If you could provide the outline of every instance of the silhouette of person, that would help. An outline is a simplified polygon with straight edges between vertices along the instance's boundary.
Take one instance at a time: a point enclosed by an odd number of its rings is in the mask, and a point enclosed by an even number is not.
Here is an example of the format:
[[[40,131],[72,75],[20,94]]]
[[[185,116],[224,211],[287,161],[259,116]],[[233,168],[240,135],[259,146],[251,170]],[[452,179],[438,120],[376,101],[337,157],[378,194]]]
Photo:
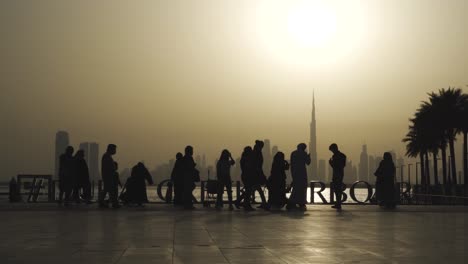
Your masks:
[[[292,186],[292,190],[287,207],[288,211],[297,208],[296,205],[298,205],[300,210],[306,211],[308,179],[307,174],[306,166],[310,164],[311,160],[310,155],[306,151],[307,146],[303,143],[299,143],[296,150],[291,153],[291,164]]]
[[[118,164],[114,161],[112,156],[117,153],[117,146],[113,144],[109,144],[106,151],[102,157],[101,164],[101,170],[102,178],[104,185],[103,189],[100,196],[99,206],[102,208],[106,208],[109,206],[103,201],[108,193],[113,208],[120,208],[118,200],[118,186],[120,183],[118,172],[117,173],[118,168]]]
[[[268,187],[269,193],[268,200],[269,206],[275,208],[280,209],[287,203],[286,192],[286,175],[285,171],[289,169],[289,163],[285,160],[285,156],[283,152],[277,152],[274,157],[271,170],[271,174],[268,180]]]
[[[135,204],[139,206],[143,206],[143,203],[148,203],[148,200],[146,186],[146,181],[151,185],[153,185],[153,180],[148,170],[142,162],[140,162],[134,166],[131,171],[131,176],[127,180],[125,185],[126,191],[126,195],[121,195],[121,199],[128,203]]]
[[[343,187],[344,168],[346,165],[346,155],[340,152],[338,148],[337,144],[334,143],[329,146],[329,149],[333,154],[332,158],[328,161],[333,170],[332,187],[336,197],[335,205],[331,207],[341,211],[342,201],[341,202]]]
[[[241,174],[241,179],[244,186],[244,192],[236,199],[235,205],[239,210],[242,203],[244,210],[249,211],[256,210],[251,207],[250,201],[253,183],[253,177],[252,173],[253,169],[249,168],[252,166],[252,161],[251,163],[253,149],[249,146],[246,146],[243,151],[240,162]]]
[[[74,160],[73,155],[74,149],[72,146],[68,146],[65,151],[59,158],[59,203],[62,203],[65,195],[65,199],[64,203],[67,207],[70,201],[70,200],[74,185]]]
[[[74,199],[79,202],[80,199],[79,194],[79,190],[82,189],[83,191],[83,198],[87,204],[91,203],[91,186],[88,167],[87,163],[85,159],[85,154],[83,150],[78,150],[74,157],[76,178],[77,180],[74,191]]]
[[[383,160],[380,162],[379,166],[374,174],[377,178],[376,179],[376,197],[378,202],[380,206],[384,206],[389,209],[392,209],[396,207],[395,196],[395,178],[396,170],[395,165],[393,161],[391,153],[385,152],[383,156]]]
[[[196,208],[193,205],[193,195],[192,193],[195,187],[195,182],[197,177],[199,177],[199,174],[195,167],[196,167],[196,163],[194,162],[193,155],[193,147],[188,145],[185,149],[185,154],[183,158],[183,175],[184,183],[183,199],[184,209],[188,209],[191,210]]]
[[[183,193],[184,189],[183,160],[183,154],[179,152],[176,155],[176,159],[171,175],[171,181],[173,182],[174,188],[174,206],[184,205],[183,204]]]
[[[264,146],[264,142],[260,140],[256,140],[252,153],[252,160],[251,158],[252,165],[250,168],[252,169],[253,181],[252,191],[257,191],[261,198],[262,204],[257,208],[262,208],[266,210],[269,209],[267,201],[266,201],[264,193],[261,186],[267,184],[267,179],[263,171],[263,157],[262,150]]]
[[[229,209],[233,211],[232,190],[232,182],[230,174],[230,168],[236,163],[232,157],[230,152],[227,149],[223,150],[219,159],[216,166],[217,170],[218,189],[216,207],[219,209],[223,207],[223,198],[224,188],[226,187],[227,192],[228,196],[229,205]]]
[[[10,203],[12,203],[17,202],[21,200],[21,197],[18,191],[19,190],[17,181],[16,180],[14,177],[12,177],[9,183],[9,199]]]

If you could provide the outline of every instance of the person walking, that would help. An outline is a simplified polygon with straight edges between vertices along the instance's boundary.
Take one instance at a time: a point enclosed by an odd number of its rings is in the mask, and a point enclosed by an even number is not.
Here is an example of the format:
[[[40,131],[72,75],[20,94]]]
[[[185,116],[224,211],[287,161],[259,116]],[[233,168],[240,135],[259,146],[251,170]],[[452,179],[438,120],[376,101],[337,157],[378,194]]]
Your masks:
[[[109,197],[111,204],[112,202],[112,207],[116,209],[120,207],[118,200],[118,186],[120,182],[118,175],[117,168],[118,170],[118,164],[114,161],[113,157],[117,152],[117,146],[114,144],[109,144],[106,151],[102,157],[101,164],[101,170],[102,178],[104,185],[103,189],[100,196],[99,205],[102,208],[106,208],[109,206],[103,201],[108,193]]]

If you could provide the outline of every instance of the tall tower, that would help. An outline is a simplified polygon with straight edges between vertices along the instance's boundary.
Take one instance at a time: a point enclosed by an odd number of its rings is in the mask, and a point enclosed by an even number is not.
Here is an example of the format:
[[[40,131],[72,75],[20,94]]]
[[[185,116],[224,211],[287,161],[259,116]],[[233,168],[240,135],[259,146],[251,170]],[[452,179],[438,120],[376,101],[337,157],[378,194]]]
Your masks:
[[[58,177],[59,171],[59,159],[60,155],[64,153],[66,148],[69,146],[69,136],[68,132],[64,131],[59,131],[56,133],[55,144],[55,177],[59,178]]]
[[[312,113],[310,127],[310,134],[309,151],[311,155],[311,162],[309,172],[309,177],[311,177],[311,179],[318,179],[317,159],[317,144],[316,125],[315,104],[315,96],[313,93],[312,108]]]

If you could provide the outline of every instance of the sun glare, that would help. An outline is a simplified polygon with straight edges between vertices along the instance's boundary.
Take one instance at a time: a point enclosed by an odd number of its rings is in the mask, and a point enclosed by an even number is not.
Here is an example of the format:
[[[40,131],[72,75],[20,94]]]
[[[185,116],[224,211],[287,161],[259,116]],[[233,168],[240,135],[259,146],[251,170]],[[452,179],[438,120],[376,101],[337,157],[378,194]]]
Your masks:
[[[334,13],[330,10],[318,5],[309,6],[304,4],[297,6],[293,6],[289,11],[287,19],[287,25],[288,33],[301,45],[315,47],[319,47],[327,44],[336,34],[336,18]]]
[[[280,59],[282,64],[297,66],[302,66],[309,68],[313,66],[322,67],[328,65],[335,65],[346,62],[362,48],[364,34],[369,27],[365,21],[365,13],[362,6],[344,1],[313,1],[294,1],[270,1],[260,2],[252,16],[254,26],[254,32],[250,32],[250,39],[253,35],[255,44],[261,53],[265,53],[268,57],[276,60]]]

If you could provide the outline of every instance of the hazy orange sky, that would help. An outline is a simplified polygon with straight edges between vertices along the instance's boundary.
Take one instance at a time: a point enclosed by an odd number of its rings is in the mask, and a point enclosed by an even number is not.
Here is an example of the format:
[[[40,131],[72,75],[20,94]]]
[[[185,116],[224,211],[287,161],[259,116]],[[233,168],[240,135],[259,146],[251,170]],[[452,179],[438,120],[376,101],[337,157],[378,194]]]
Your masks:
[[[20,173],[49,173],[53,171],[54,137],[57,130],[69,131],[74,146],[83,141],[99,141],[102,150],[108,142],[119,145],[118,160],[123,168],[143,159],[151,167],[171,158],[187,144],[193,144],[196,154],[206,153],[208,162],[212,164],[223,148],[229,148],[237,157],[245,145],[252,144],[255,139],[269,139],[288,155],[300,141],[308,143],[312,90],[316,95],[319,159],[329,159],[328,144],[336,141],[356,164],[363,143],[367,143],[370,155],[393,149],[400,155],[404,154],[404,145],[400,142],[407,130],[408,120],[428,92],[450,86],[461,87],[468,93],[468,2],[463,0],[327,1],[126,1],[32,1],[1,1],[0,6],[0,54],[1,162],[2,178],[6,179]]]

